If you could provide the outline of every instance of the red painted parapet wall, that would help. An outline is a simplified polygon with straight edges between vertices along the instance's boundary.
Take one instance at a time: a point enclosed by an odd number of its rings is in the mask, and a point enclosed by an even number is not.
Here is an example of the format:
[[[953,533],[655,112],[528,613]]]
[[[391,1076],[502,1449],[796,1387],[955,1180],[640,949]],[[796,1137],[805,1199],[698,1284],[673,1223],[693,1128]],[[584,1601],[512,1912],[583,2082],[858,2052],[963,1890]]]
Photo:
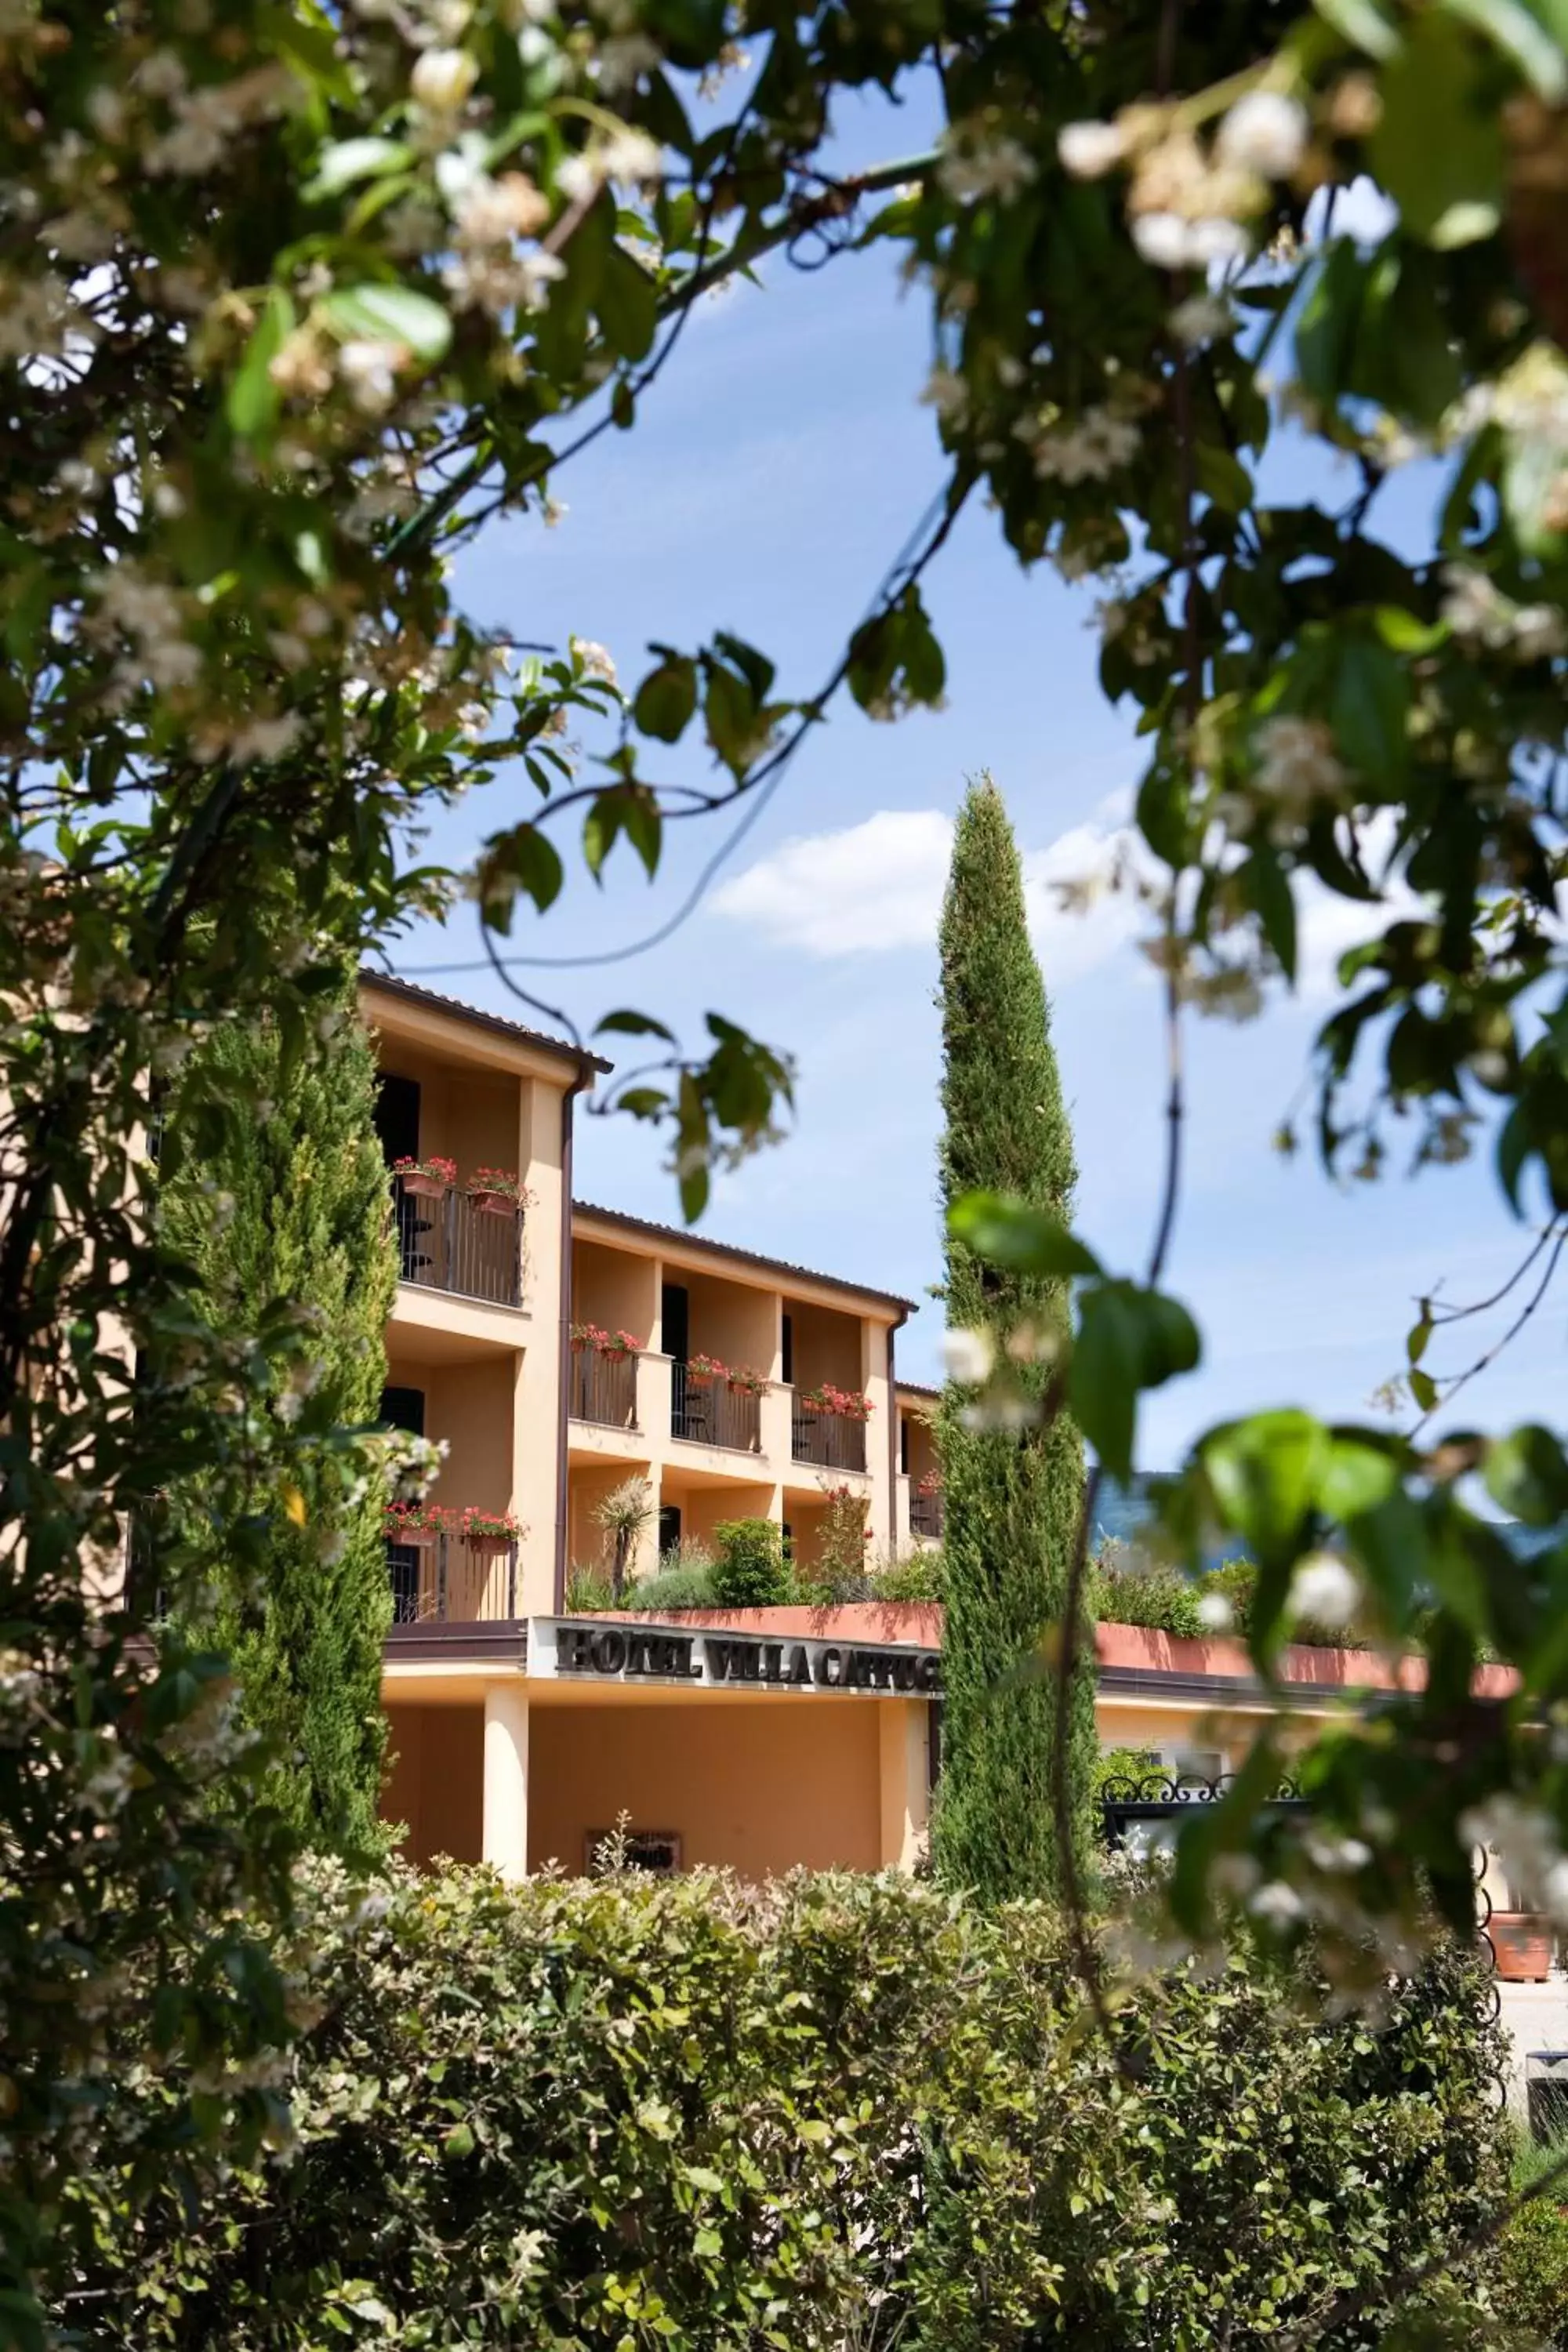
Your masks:
[[[869,1601],[817,1608],[799,1605],[750,1609],[680,1612],[679,1623],[704,1630],[743,1632],[762,1638],[829,1640],[855,1643],[901,1643],[926,1649],[941,1647],[944,1612],[939,1603]],[[1254,1679],[1255,1671],[1244,1643],[1234,1639],[1190,1640],[1146,1627],[1103,1623],[1095,1628],[1098,1663],[1103,1667],[1237,1682]],[[1290,1643],[1282,1652],[1276,1672],[1282,1685],[1348,1691],[1420,1687],[1425,1674],[1422,1660],[1410,1658],[1394,1663],[1377,1652]],[[1479,1696],[1506,1697],[1517,1685],[1512,1668],[1485,1664],[1477,1671],[1474,1687]],[[595,1614],[668,1623],[669,1618],[629,1610]]]

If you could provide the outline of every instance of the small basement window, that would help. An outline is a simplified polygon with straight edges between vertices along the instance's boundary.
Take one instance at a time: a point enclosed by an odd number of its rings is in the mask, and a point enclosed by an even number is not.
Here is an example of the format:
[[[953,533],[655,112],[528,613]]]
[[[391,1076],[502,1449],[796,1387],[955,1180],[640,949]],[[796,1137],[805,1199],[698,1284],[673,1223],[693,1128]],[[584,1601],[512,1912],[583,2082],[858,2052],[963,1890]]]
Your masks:
[[[584,1836],[584,1869],[587,1876],[605,1875],[617,1844],[624,1855],[624,1868],[653,1874],[674,1874],[680,1870],[682,1841],[679,1832],[600,1828],[587,1831]]]

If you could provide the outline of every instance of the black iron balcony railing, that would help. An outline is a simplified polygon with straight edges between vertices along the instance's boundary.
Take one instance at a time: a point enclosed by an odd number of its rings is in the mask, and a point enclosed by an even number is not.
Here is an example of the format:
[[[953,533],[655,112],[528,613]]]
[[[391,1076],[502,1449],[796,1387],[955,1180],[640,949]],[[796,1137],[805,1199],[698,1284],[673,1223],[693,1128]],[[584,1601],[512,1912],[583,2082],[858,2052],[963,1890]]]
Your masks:
[[[573,1418],[604,1426],[630,1429],[636,1427],[637,1356],[629,1353],[609,1354],[587,1348],[573,1350],[570,1412]]]
[[[792,1458],[830,1469],[864,1472],[867,1462],[865,1422],[857,1416],[830,1412],[804,1411],[797,1403],[792,1414]]]
[[[387,1570],[393,1595],[395,1626],[437,1622],[476,1622],[514,1619],[517,1613],[517,1542],[493,1546],[466,1542],[460,1538],[441,1532],[420,1541],[386,1540]]]
[[[911,1489],[910,1499],[910,1522],[911,1533],[927,1538],[941,1538],[943,1527],[942,1497],[940,1492],[917,1490]]]
[[[437,1196],[410,1191],[407,1178],[393,1175],[392,1183],[401,1280],[493,1304],[517,1307],[521,1303],[523,1212],[521,1203],[506,1202],[481,1208],[469,1195],[452,1187]]]
[[[755,1391],[735,1388],[717,1376],[693,1374],[687,1363],[672,1362],[671,1434],[677,1438],[731,1450],[760,1452],[760,1397]]]

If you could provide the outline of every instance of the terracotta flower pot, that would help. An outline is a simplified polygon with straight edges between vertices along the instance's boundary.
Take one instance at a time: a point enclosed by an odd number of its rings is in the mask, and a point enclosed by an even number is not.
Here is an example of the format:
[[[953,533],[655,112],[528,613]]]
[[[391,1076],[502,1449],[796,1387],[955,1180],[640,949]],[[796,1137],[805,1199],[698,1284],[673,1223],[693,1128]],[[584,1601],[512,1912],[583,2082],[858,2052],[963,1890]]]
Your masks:
[[[489,1192],[469,1192],[467,1196],[471,1206],[480,1213],[500,1216],[510,1215],[518,1205],[516,1200],[505,1193]]]
[[[420,1171],[406,1171],[402,1174],[401,1181],[405,1192],[415,1197],[435,1199],[443,1198],[449,1187],[444,1179]]]
[[[1496,1956],[1497,1974],[1505,1980],[1546,1982],[1551,1973],[1552,1940],[1549,1922],[1543,1915],[1522,1912],[1494,1914],[1487,1927]]]
[[[512,1539],[504,1534],[468,1534],[464,1538],[467,1549],[477,1558],[489,1559],[503,1556],[510,1549]]]

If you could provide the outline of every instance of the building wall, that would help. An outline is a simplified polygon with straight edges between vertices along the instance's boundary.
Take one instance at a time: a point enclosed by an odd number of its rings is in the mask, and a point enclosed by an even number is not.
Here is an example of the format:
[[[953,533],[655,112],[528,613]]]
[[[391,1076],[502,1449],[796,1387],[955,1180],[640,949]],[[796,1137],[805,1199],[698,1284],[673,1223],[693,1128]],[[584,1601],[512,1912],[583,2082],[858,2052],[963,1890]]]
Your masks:
[[[657,1493],[653,1492],[649,1464],[619,1460],[574,1465],[569,1476],[568,1567],[608,1572],[612,1545],[594,1515],[603,1499],[632,1477],[649,1479],[653,1513],[633,1558],[634,1574],[650,1574],[657,1564]]]
[[[579,1237],[572,1244],[573,1285],[572,1320],[595,1323],[612,1332],[625,1328],[646,1348],[653,1344],[658,1308],[657,1261]]]
[[[791,1318],[794,1384],[797,1390],[807,1390],[826,1381],[850,1391],[862,1388],[867,1368],[863,1359],[860,1318],[786,1296],[783,1306]]]
[[[574,1874],[583,1869],[584,1835],[613,1827],[621,1810],[630,1811],[633,1828],[679,1832],[684,1867],[715,1864],[756,1879],[799,1865],[876,1870],[882,1859],[881,1738],[879,1701],[784,1696],[755,1702],[532,1706],[530,1728],[530,1869],[555,1859]]]
[[[689,1292],[689,1344],[690,1355],[710,1354],[725,1363],[776,1375],[780,1328],[780,1305],[777,1292],[676,1267],[665,1269],[665,1280],[684,1285]]]
[[[415,1080],[420,1087],[419,1153],[447,1156],[458,1161],[460,1177],[480,1165],[523,1174],[519,1160],[521,1108],[518,1076],[451,1062],[450,1057],[393,1033],[383,1034],[379,1059],[382,1069]]]
[[[400,1850],[405,1860],[424,1866],[444,1854],[463,1862],[478,1862],[481,1852],[483,1716],[480,1708],[469,1706],[388,1705],[390,1770],[380,1807],[384,1820],[405,1824],[409,1834]]]

